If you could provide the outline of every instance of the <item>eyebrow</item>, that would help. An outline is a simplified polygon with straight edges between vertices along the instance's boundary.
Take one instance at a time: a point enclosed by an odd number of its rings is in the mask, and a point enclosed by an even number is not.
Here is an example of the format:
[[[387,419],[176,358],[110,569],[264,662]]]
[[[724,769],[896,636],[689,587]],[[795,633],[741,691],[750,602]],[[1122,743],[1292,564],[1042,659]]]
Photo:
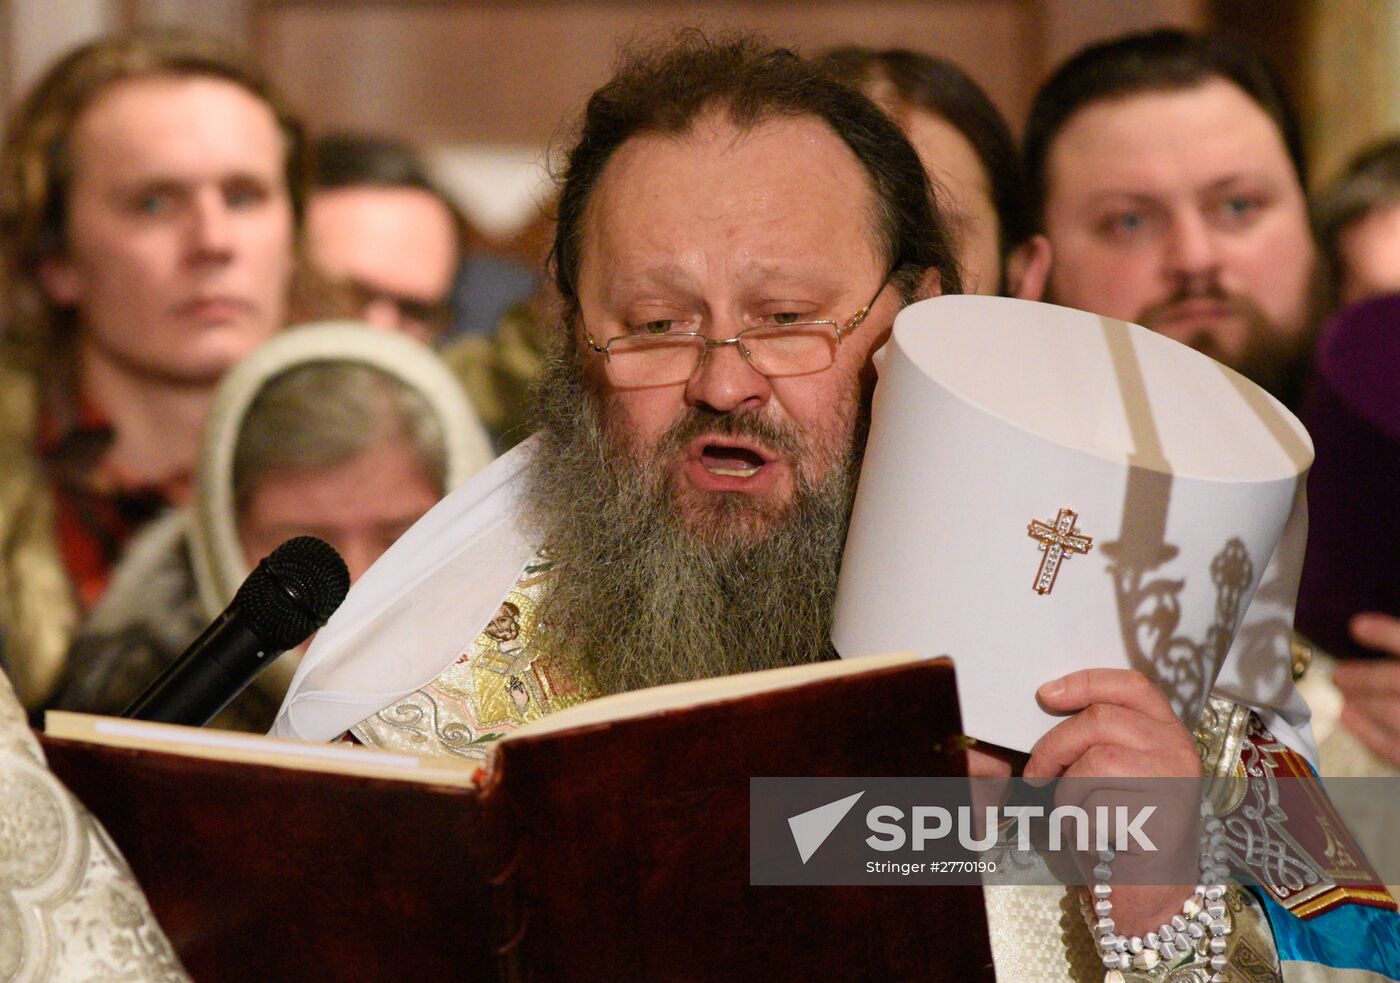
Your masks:
[[[1264,183],[1277,186],[1279,180],[1274,176],[1259,170],[1233,173],[1217,179],[1199,189],[1207,193],[1220,191],[1244,183]],[[1162,195],[1159,191],[1127,188],[1115,188],[1098,192],[1088,199],[1089,204],[1096,205],[1117,199],[1136,201],[1152,201],[1160,199]]]
[[[623,291],[665,288],[687,290],[693,283],[693,273],[689,268],[676,264],[662,264],[637,273],[620,276],[609,281],[608,295],[614,296]],[[773,281],[804,287],[824,287],[832,283],[829,271],[804,270],[788,265],[755,262],[746,265],[738,274],[738,281],[746,287]]]
[[[114,189],[126,193],[154,189],[167,190],[179,190],[205,183],[206,176],[192,178],[187,174],[173,174],[153,169],[148,172],[119,177],[111,183]],[[281,172],[264,172],[243,166],[211,176],[214,183],[223,184],[231,182],[250,182],[260,184],[278,184],[282,176]]]

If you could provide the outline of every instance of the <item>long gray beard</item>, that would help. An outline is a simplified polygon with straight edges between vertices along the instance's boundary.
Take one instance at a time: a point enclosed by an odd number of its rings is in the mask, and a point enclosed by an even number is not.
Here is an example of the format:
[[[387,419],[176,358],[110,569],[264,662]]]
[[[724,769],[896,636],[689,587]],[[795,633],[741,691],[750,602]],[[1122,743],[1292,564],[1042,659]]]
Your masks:
[[[797,435],[754,416],[688,411],[644,460],[619,448],[625,443],[609,433],[600,397],[587,390],[575,354],[553,360],[536,395],[542,444],[532,466],[527,510],[555,567],[539,608],[539,625],[550,646],[577,659],[605,693],[796,664],[832,657],[830,630],[839,566],[855,488],[866,414],[851,406],[852,440],[827,477],[815,486],[799,481],[794,501],[777,513],[762,511],[740,494],[715,496],[703,521],[692,530],[678,513],[664,465],[666,455],[704,433],[753,435],[784,451],[801,449]]]

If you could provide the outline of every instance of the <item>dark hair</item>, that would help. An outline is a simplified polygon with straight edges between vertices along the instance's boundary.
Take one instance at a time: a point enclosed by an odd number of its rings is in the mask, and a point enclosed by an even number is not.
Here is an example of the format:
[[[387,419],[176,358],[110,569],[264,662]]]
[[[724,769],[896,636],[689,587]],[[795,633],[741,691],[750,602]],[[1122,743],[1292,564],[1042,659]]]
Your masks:
[[[314,184],[317,189],[370,186],[415,188],[438,193],[423,162],[414,150],[402,142],[384,137],[345,133],[332,133],[318,138],[313,147],[314,169]]]
[[[983,90],[959,67],[946,60],[908,49],[877,50],[855,46],[842,46],[817,58],[817,66],[845,83],[856,86],[892,114],[898,123],[910,109],[929,112],[947,121],[970,142],[989,181],[998,221],[999,246],[1002,257],[1034,233],[1020,157],[1008,124]]]
[[[464,251],[476,244],[478,234],[465,214],[434,180],[422,159],[414,149],[405,143],[387,137],[347,133],[333,133],[320,137],[312,147],[314,187],[317,191],[364,187],[420,190],[440,200],[449,212],[459,246]]]
[[[954,247],[936,210],[929,180],[917,155],[896,124],[869,99],[824,74],[795,53],[748,36],[713,39],[689,29],[661,47],[627,53],[615,75],[588,100],[578,141],[568,154],[562,178],[551,263],[567,320],[572,321],[578,310],[577,288],[583,219],[596,184],[614,152],[628,140],[642,134],[683,134],[706,110],[724,109],[736,126],[747,130],[771,118],[811,116],[821,119],[848,145],[868,173],[879,206],[876,218],[894,283],[907,297],[918,277],[931,268],[939,273],[944,293],[961,289]]]
[[[1025,171],[1031,196],[1032,216],[1038,227],[1043,227],[1046,186],[1046,164],[1053,140],[1075,114],[1091,104],[1145,93],[1189,89],[1216,78],[1235,84],[1273,120],[1278,129],[1301,185],[1306,187],[1306,171],[1300,127],[1280,81],[1262,57],[1240,42],[1218,34],[1198,34],[1166,28],[1126,36],[1087,47],[1057,69],[1038,91],[1029,116],[1023,140]]]
[[[1400,137],[1392,137],[1366,146],[1352,158],[1340,174],[1315,198],[1312,209],[1312,224],[1319,247],[1323,311],[1330,311],[1338,305],[1345,268],[1340,249],[1340,238],[1348,228],[1377,209],[1400,204]]]

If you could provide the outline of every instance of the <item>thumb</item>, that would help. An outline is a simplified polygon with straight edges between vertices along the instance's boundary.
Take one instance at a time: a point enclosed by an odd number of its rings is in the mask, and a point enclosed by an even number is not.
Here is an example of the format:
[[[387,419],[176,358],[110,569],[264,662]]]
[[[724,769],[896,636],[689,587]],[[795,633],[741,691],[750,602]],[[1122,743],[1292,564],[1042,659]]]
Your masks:
[[[1396,657],[1400,657],[1400,619],[1378,612],[1364,612],[1354,616],[1349,623],[1350,634],[1357,643],[1371,649]]]

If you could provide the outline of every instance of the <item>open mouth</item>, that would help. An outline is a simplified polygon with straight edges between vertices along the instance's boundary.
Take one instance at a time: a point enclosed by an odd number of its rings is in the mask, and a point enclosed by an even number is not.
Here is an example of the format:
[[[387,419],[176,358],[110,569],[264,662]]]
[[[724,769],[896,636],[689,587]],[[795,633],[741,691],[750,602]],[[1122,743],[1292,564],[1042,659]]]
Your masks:
[[[711,474],[728,477],[748,478],[754,476],[768,462],[765,457],[751,448],[738,445],[714,442],[705,444],[700,450],[699,461],[704,469]]]

